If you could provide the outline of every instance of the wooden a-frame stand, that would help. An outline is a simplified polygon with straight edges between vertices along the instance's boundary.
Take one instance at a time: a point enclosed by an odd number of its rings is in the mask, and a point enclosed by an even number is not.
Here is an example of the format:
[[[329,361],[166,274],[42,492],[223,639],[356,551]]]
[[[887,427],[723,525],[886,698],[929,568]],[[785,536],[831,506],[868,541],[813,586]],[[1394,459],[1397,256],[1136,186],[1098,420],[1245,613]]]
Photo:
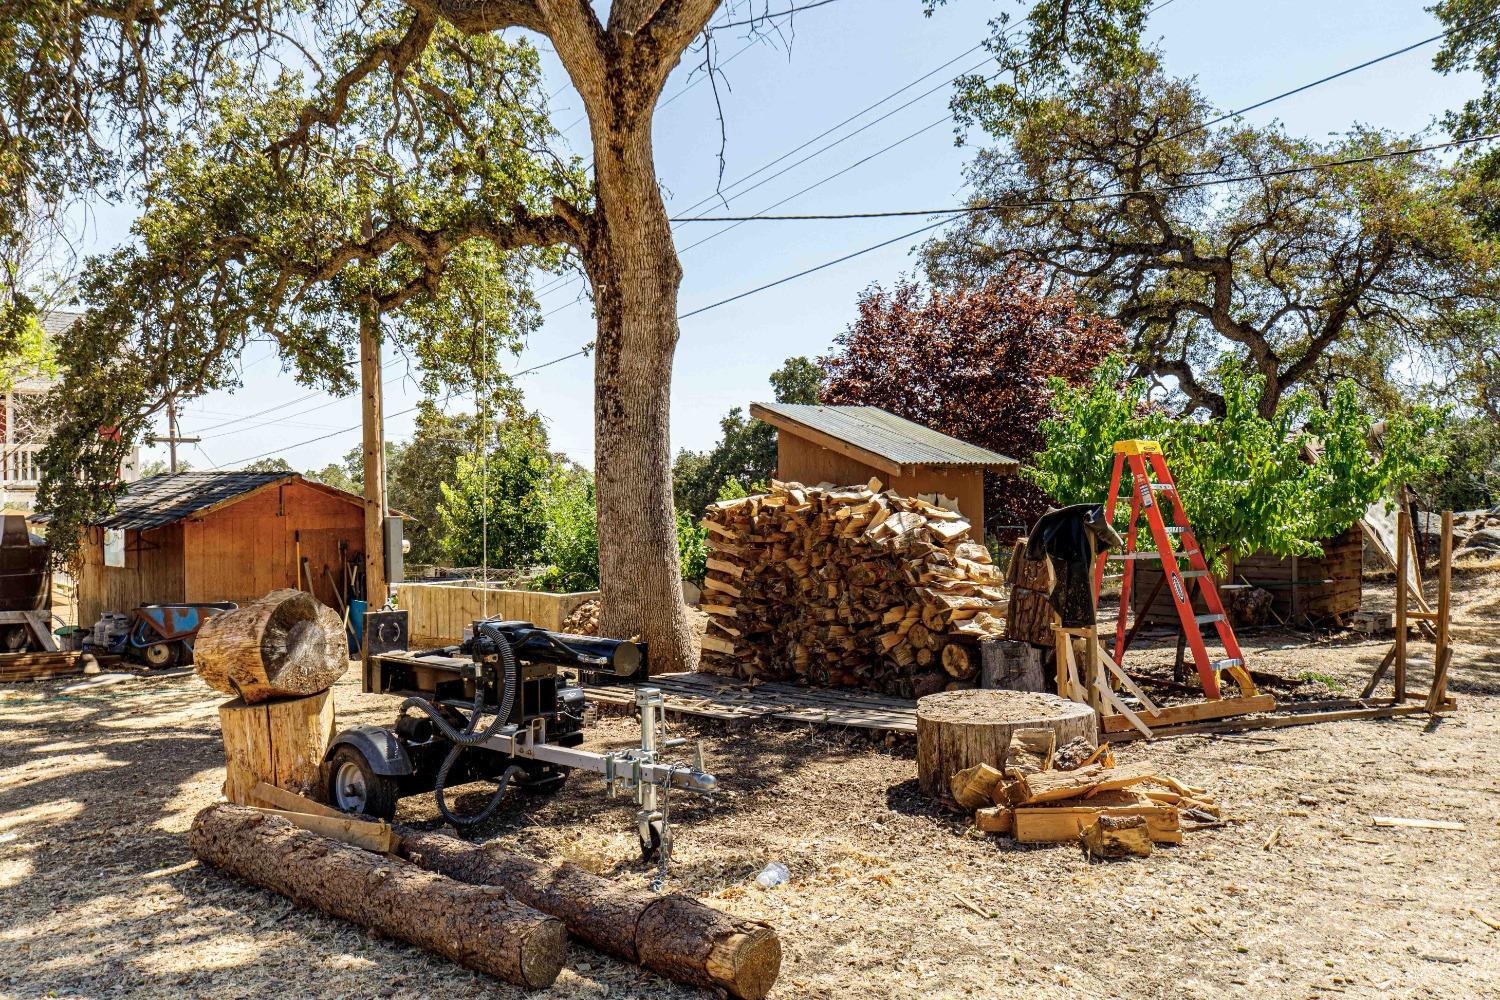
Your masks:
[[[1404,705],[1412,697],[1422,698],[1421,710],[1433,713],[1456,708],[1456,701],[1446,695],[1447,676],[1452,657],[1451,636],[1451,584],[1453,541],[1453,515],[1451,511],[1442,513],[1437,603],[1436,608],[1429,610],[1419,586],[1414,588],[1409,574],[1413,568],[1410,564],[1412,525],[1408,512],[1404,508],[1398,512],[1394,620],[1395,638],[1392,646],[1375,670],[1361,695],[1361,699],[1368,701],[1394,665],[1392,705],[1414,710],[1419,707]],[[1434,672],[1430,688],[1425,696],[1407,689],[1409,626],[1413,622],[1430,626],[1435,645],[1433,658]],[[1414,600],[1417,609],[1410,608]]]

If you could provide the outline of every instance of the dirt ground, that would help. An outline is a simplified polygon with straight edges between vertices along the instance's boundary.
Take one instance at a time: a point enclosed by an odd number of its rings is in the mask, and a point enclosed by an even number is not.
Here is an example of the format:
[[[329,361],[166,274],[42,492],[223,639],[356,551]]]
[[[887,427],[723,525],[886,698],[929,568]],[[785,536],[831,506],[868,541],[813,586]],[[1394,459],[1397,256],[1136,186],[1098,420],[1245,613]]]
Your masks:
[[[1500,572],[1459,578],[1452,688],[1461,706],[1451,717],[1359,721],[1125,746],[1120,760],[1149,759],[1169,774],[1217,792],[1228,821],[1136,862],[1089,863],[1071,846],[1026,847],[982,835],[918,798],[910,746],[770,723],[749,729],[673,728],[699,740],[724,789],[713,801],[673,798],[678,839],[670,887],[774,924],[786,953],[775,997],[1454,997],[1500,996],[1500,933],[1486,924],[1500,916]],[[67,681],[5,687],[0,700],[0,997],[520,997],[522,991],[236,882],[194,862],[182,836],[196,810],[217,799],[223,774],[214,695],[189,674],[64,693]],[[578,775],[553,797],[513,796],[487,832],[519,851],[575,862],[644,887],[628,800],[606,801],[596,780]],[[1252,667],[1292,678],[1315,673],[1298,696],[1355,695],[1390,641],[1272,631],[1243,635]],[[563,974],[545,997],[665,998],[703,996],[573,944]],[[358,693],[353,671],[338,687],[340,723],[389,721],[394,702]],[[1372,815],[1462,820],[1464,832],[1374,828]],[[592,747],[633,743],[631,721],[609,717],[590,730]],[[753,885],[755,872],[774,859],[790,867],[792,882],[769,892]],[[428,797],[405,800],[401,819],[435,825],[435,809]],[[1170,663],[1171,647],[1131,652],[1132,663]],[[1369,584],[1365,607],[1390,606],[1389,585]]]

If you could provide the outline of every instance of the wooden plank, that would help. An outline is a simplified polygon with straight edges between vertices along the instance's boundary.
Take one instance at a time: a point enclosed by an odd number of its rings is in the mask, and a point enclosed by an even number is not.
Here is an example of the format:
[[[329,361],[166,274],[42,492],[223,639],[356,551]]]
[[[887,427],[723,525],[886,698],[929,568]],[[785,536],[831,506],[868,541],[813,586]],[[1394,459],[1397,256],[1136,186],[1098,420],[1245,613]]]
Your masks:
[[[1134,806],[1084,807],[1022,807],[1014,810],[1013,820],[1014,836],[1019,843],[1068,843],[1076,841],[1083,829],[1097,820],[1100,815],[1145,817],[1152,841],[1158,843],[1182,843],[1179,812],[1174,806],[1160,804]]]
[[[1434,662],[1435,668],[1427,705],[1429,711],[1435,712],[1439,710],[1446,688],[1447,676],[1452,657],[1451,636],[1451,579],[1453,536],[1453,512],[1447,511],[1442,513],[1438,591],[1438,605],[1436,615],[1436,649]]]
[[[348,814],[294,792],[261,781],[249,792],[250,805],[271,809],[340,818],[347,818]]]
[[[1286,715],[1255,719],[1229,719],[1211,723],[1191,724],[1165,728],[1158,726],[1153,729],[1155,738],[1212,733],[1223,733],[1365,719],[1374,719],[1428,713],[1425,704],[1396,704],[1375,708]],[[1141,738],[1133,729],[1122,732],[1106,733],[1102,738],[1110,742],[1123,742]]]
[[[260,812],[280,817],[305,830],[367,850],[387,854],[392,853],[399,843],[399,838],[388,824],[380,821],[368,821],[346,816],[333,817],[286,810],[250,806]]]
[[[1467,829],[1466,825],[1462,822],[1414,818],[1373,816],[1372,821],[1375,827],[1392,828],[1428,829],[1451,831],[1463,831]]]
[[[1278,706],[1275,697],[1270,694],[1262,694],[1247,698],[1227,698],[1198,702],[1186,705],[1160,707],[1155,715],[1151,716],[1150,723],[1153,731],[1163,727],[1211,720],[1232,716],[1273,711]],[[1104,733],[1123,732],[1133,727],[1130,721],[1121,715],[1109,715],[1102,718]]]

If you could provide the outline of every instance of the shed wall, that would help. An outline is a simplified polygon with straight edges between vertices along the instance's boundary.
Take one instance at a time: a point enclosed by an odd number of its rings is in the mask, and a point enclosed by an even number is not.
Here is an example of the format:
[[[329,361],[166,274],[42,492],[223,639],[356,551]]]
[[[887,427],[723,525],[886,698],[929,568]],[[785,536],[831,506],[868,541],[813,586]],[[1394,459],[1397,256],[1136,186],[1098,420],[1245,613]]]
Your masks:
[[[334,586],[323,573],[325,565],[336,583],[342,573],[338,541],[346,540],[350,557],[363,551],[363,511],[359,505],[337,498],[299,482],[289,482],[184,522],[185,585],[183,601],[252,601],[275,589],[297,587],[296,565],[299,548],[312,580],[302,586],[328,606],[339,606]]]
[[[336,583],[342,572],[338,541],[347,541],[347,557],[357,557],[363,550],[363,508],[299,482],[287,482],[199,516],[145,532],[127,531],[125,568],[103,566],[103,529],[91,528],[82,548],[83,566],[78,585],[79,623],[89,627],[106,611],[128,612],[141,604],[231,601],[244,604],[276,589],[296,586],[297,539],[312,577],[310,590],[321,602],[338,607],[334,586],[322,572],[325,565]]]
[[[1272,611],[1282,619],[1300,623],[1308,619],[1322,619],[1359,610],[1362,602],[1363,536],[1357,524],[1339,535],[1323,541],[1324,555],[1320,557],[1283,558],[1264,553],[1256,553],[1241,559],[1230,559],[1228,574],[1216,583],[1246,583],[1266,589],[1272,596]],[[1137,566],[1133,584],[1132,605],[1136,613],[1140,613],[1145,600],[1160,577],[1160,571],[1152,565],[1142,564]],[[1175,623],[1178,616],[1164,587],[1147,612],[1150,622]],[[1204,613],[1197,589],[1193,587],[1195,608]]]
[[[127,612],[142,604],[164,601],[182,600],[183,578],[182,571],[183,525],[179,523],[147,531],[127,531],[125,541],[125,567],[106,567],[103,563],[103,528],[89,528],[81,547],[82,565],[77,585],[78,624],[90,628],[106,610]]]

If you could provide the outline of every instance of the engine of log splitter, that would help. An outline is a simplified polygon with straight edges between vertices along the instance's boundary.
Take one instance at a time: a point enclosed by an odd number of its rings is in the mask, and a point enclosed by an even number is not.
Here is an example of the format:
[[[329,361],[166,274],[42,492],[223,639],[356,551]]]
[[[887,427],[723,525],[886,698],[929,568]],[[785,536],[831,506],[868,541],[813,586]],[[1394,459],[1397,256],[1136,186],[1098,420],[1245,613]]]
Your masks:
[[[492,816],[510,785],[536,791],[558,788],[575,769],[600,773],[611,798],[622,791],[633,793],[638,805],[638,832],[644,857],[667,860],[671,842],[667,804],[673,788],[705,794],[714,790],[718,781],[701,766],[664,762],[661,751],[682,742],[660,740],[662,697],[659,689],[639,686],[636,701],[641,717],[640,747],[603,754],[580,750],[586,706],[582,681],[635,682],[648,678],[646,646],[633,642],[553,632],[526,622],[490,619],[474,622],[463,644],[419,651],[407,650],[407,611],[385,611],[366,615],[362,690],[404,698],[392,726],[357,725],[341,732],[327,752],[328,800],[342,810],[391,820],[401,797],[432,792],[443,817],[458,826],[474,825]],[[484,808],[462,815],[451,808],[445,790],[478,780],[498,785]]]

